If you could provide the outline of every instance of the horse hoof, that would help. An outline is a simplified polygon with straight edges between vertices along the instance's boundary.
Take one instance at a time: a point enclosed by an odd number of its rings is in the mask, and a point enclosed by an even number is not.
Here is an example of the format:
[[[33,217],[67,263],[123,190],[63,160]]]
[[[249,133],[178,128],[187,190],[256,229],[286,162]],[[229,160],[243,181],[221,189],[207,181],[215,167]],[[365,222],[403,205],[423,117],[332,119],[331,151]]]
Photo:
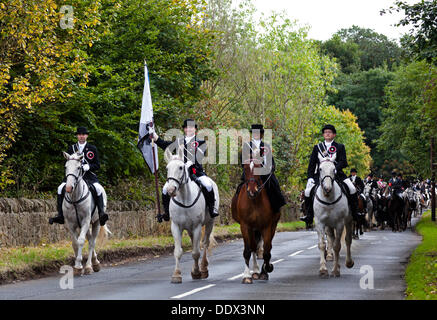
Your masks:
[[[182,277],[172,277],[171,279],[171,283],[176,283],[174,284],[182,283]]]
[[[242,284],[252,284],[253,282],[252,278],[248,277],[245,277],[244,279],[243,277]]]
[[[200,272],[196,273],[191,272],[192,279],[196,280],[201,279],[201,274]]]
[[[206,271],[201,271],[201,279],[205,279],[209,277],[209,273],[207,269]]]
[[[83,269],[75,268],[73,268],[73,275],[76,276],[81,276],[82,274]]]
[[[258,273],[253,273],[252,275],[252,279],[255,280],[259,280],[260,278],[260,274]]]
[[[102,269],[101,268],[100,264],[95,264],[97,265],[92,265],[92,268],[94,272],[98,272]]]
[[[319,272],[319,276],[322,278],[327,278],[329,277],[329,273],[328,270],[320,270]]]
[[[269,277],[267,273],[261,273],[259,279],[260,280],[269,280]]]
[[[89,275],[93,273],[93,269],[90,267],[86,267],[84,270],[84,275]]]
[[[352,268],[354,265],[354,261],[353,260],[351,261],[347,261],[346,264],[347,269],[348,268]]]
[[[332,271],[331,276],[336,278],[340,277],[340,271]]]
[[[269,265],[265,265],[265,271],[269,273],[273,272],[274,268],[273,264],[267,264]]]

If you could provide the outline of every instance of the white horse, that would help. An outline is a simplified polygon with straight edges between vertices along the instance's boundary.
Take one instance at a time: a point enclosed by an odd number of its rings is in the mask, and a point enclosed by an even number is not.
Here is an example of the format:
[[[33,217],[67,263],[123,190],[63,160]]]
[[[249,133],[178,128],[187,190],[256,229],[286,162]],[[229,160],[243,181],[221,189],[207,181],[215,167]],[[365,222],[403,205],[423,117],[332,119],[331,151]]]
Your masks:
[[[172,156],[167,166],[167,192],[171,199],[169,209],[171,224],[171,231],[175,242],[174,255],[176,264],[171,280],[172,283],[181,283],[182,279],[180,267],[180,260],[183,253],[182,244],[182,233],[186,229],[192,241],[192,255],[194,262],[191,273],[192,279],[204,279],[208,277],[208,260],[207,255],[214,224],[214,220],[210,215],[206,207],[206,202],[199,186],[189,178],[188,169],[190,163],[184,164],[180,156]],[[204,251],[200,267],[199,269],[200,245],[202,230],[202,226],[205,226],[203,241],[203,245]],[[220,203],[217,185],[212,182],[216,198],[216,204]]]
[[[373,207],[373,204],[372,197],[376,198],[376,191],[375,189],[371,189],[371,184],[366,184],[364,188],[364,189],[363,193],[366,198],[366,202],[367,220],[369,230],[370,232],[373,228],[373,222],[376,209],[376,208]]]
[[[85,242],[85,238],[88,240],[89,246],[88,258],[85,267],[84,274],[89,274],[100,271],[100,266],[95,249],[96,241],[97,237],[106,239],[110,232],[106,225],[102,227],[100,225],[96,205],[87,184],[83,179],[83,172],[81,160],[83,159],[83,154],[75,153],[71,155],[63,151],[63,154],[66,159],[65,172],[67,180],[66,183],[66,194],[62,206],[66,227],[72,235],[72,245],[74,250],[75,256],[74,275],[81,275],[83,270],[82,261],[82,252]],[[104,207],[106,208],[107,199],[105,191],[103,190]],[[92,231],[89,227],[92,226]]]
[[[315,225],[318,236],[318,245],[320,252],[320,267],[319,272],[320,276],[325,277],[329,275],[326,265],[326,251],[325,234],[327,234],[333,247],[334,255],[334,263],[332,275],[336,277],[340,277],[339,255],[341,247],[341,238],[345,226],[346,228],[346,234],[345,239],[347,251],[346,262],[346,267],[353,268],[354,262],[351,257],[351,253],[350,249],[352,241],[352,224],[353,220],[349,208],[346,196],[342,191],[340,187],[334,179],[335,173],[335,164],[329,160],[325,160],[320,163],[320,184],[315,192],[314,209]]]

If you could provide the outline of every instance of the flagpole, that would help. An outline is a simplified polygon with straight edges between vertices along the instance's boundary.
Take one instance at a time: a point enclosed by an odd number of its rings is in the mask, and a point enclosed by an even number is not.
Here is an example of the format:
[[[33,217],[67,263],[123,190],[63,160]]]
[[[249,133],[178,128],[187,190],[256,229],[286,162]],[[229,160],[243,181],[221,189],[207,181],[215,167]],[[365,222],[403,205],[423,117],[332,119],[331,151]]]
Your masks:
[[[156,165],[155,144],[153,139],[151,139],[152,143],[151,142],[152,147],[153,159],[154,168],[155,184],[156,197],[158,213],[157,217],[158,221],[158,222],[162,222],[162,216],[160,208],[159,193],[158,179]]]

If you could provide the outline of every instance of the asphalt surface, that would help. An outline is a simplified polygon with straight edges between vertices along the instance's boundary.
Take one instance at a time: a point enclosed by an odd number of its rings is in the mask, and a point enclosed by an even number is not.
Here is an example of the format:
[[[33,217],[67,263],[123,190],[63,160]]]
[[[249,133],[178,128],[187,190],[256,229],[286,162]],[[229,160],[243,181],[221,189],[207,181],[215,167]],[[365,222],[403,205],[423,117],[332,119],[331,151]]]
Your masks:
[[[103,299],[164,300],[269,300],[313,299],[332,300],[393,300],[404,299],[405,283],[403,277],[409,257],[414,249],[421,241],[421,237],[408,229],[407,231],[394,233],[389,230],[367,232],[358,240],[353,240],[352,254],[355,264],[350,270],[345,267],[345,248],[343,243],[341,253],[341,277],[320,278],[318,274],[320,257],[317,245],[317,235],[315,231],[282,232],[276,234],[273,241],[272,260],[275,268],[268,281],[256,281],[252,284],[241,284],[244,262],[242,254],[243,246],[242,239],[221,244],[214,248],[209,259],[209,278],[204,280],[192,280],[190,275],[192,263],[191,253],[185,252],[181,260],[183,284],[171,284],[170,280],[174,267],[174,257],[170,255],[113,267],[103,267],[100,272],[74,278],[74,289],[61,289],[61,274],[45,278],[0,286],[0,299],[30,299],[59,300],[83,299],[99,300]],[[328,269],[331,273],[332,262],[328,262]],[[263,260],[259,260],[260,267]]]

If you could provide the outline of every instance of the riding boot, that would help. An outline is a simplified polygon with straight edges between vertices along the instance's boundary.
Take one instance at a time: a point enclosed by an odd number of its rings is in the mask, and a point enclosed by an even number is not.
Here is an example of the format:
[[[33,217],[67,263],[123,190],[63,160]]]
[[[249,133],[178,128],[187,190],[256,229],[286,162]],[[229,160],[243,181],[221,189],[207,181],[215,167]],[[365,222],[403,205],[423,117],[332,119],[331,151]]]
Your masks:
[[[104,206],[103,195],[99,195],[101,196],[97,196],[96,203],[98,210],[99,219],[101,227],[102,226],[104,226],[109,217],[104,211]]]
[[[65,192],[65,188],[60,195],[59,193],[57,196],[57,206],[58,216],[51,218],[49,218],[49,224],[57,223],[60,224],[64,224],[64,220],[62,206],[64,198]]]
[[[311,200],[311,197],[306,197],[305,195],[305,216],[301,217],[300,220],[305,222],[308,226],[311,226],[313,222],[314,213],[313,210],[313,204]]]
[[[203,193],[205,197],[207,208],[208,206],[209,213],[212,219],[218,216],[219,215],[216,209],[215,208],[215,196],[213,188],[211,191],[207,191],[206,188],[202,188],[204,192]]]
[[[349,195],[349,202],[351,210],[351,213],[353,218],[357,223],[358,221],[358,198],[356,193],[354,194]]]
[[[169,195],[162,193],[162,201],[164,209],[164,214],[160,217],[158,217],[158,222],[162,222],[162,219],[166,220],[164,221],[169,221],[170,218],[169,213],[169,209],[170,199],[171,199]]]

